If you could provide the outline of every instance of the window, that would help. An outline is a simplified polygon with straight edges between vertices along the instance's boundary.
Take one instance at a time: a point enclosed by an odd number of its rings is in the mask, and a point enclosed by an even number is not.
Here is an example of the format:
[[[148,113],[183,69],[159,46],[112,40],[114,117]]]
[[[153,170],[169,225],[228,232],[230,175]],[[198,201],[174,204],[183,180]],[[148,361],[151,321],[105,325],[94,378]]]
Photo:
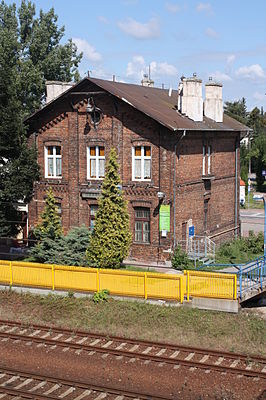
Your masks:
[[[62,176],[62,163],[61,146],[46,146],[45,149],[45,177],[48,178],[61,178]]]
[[[205,175],[210,175],[211,173],[211,146],[209,145],[203,145],[203,157],[202,174]]]
[[[91,147],[88,147],[88,158],[87,156],[88,162],[88,168],[87,175],[88,179],[103,179],[105,174],[105,150],[103,146],[95,146]]]
[[[98,205],[90,205],[89,210],[89,218],[90,230],[93,231],[95,223],[95,219],[98,208]]]
[[[135,211],[135,242],[144,243],[150,243],[150,210],[146,208],[136,208]]]
[[[149,146],[137,146],[132,148],[132,179],[135,180],[150,180],[151,178],[151,147]]]

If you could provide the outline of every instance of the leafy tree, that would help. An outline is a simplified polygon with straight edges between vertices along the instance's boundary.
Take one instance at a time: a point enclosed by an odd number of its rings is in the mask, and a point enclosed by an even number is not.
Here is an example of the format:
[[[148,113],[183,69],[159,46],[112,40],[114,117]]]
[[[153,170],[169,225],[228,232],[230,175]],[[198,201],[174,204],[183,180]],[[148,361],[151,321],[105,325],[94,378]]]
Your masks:
[[[0,236],[13,236],[19,231],[21,215],[16,208],[16,203],[20,201],[29,202],[32,196],[33,184],[38,178],[38,168],[35,148],[28,147],[25,127],[23,125],[23,118],[41,105],[45,95],[45,80],[71,80],[77,77],[77,68],[81,58],[77,53],[77,49],[73,42],[69,41],[63,46],[60,42],[64,34],[64,28],[57,28],[57,17],[52,9],[45,13],[41,10],[39,17],[35,16],[35,6],[31,1],[22,0],[21,5],[17,11],[15,3],[7,6],[3,0],[0,3]]]
[[[262,170],[266,170],[266,132],[264,133],[263,133],[258,136],[253,140],[250,152],[250,156],[254,158],[255,169],[256,175],[256,180],[257,190],[260,191],[266,191],[265,181],[265,177],[262,174]]]
[[[118,173],[118,166],[116,153],[115,149],[111,149],[110,155],[108,164],[106,168],[106,174],[103,183],[101,196],[99,200],[99,207],[96,216],[94,229],[92,233],[87,253],[88,259],[91,264],[101,268],[119,268],[121,263],[128,253],[131,240],[131,235],[129,227],[129,217],[127,209],[127,205],[123,197],[122,192],[119,188],[120,179]]]

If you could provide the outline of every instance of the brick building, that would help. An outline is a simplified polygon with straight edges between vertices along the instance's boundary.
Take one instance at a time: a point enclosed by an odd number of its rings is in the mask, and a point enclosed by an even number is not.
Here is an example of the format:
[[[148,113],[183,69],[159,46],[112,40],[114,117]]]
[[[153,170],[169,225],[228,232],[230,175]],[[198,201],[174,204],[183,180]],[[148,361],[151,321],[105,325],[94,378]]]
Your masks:
[[[205,85],[206,99],[202,100],[202,81],[195,77],[183,78],[175,91],[108,81],[88,77],[66,90],[27,119],[29,142],[35,141],[38,151],[38,160],[41,170],[41,180],[35,184],[34,198],[29,205],[29,227],[34,227],[37,223],[44,206],[46,191],[51,186],[56,197],[65,233],[71,228],[82,224],[93,227],[106,161],[111,147],[115,147],[117,151],[123,192],[128,204],[133,241],[128,258],[138,260],[161,261],[169,258],[169,252],[178,241],[187,239],[190,225],[194,225],[195,235],[211,237],[216,242],[232,236],[239,230],[239,147],[240,137],[248,128],[222,113],[222,86],[211,82]],[[51,88],[58,94],[54,87],[60,83],[52,82],[48,88],[48,96]]]

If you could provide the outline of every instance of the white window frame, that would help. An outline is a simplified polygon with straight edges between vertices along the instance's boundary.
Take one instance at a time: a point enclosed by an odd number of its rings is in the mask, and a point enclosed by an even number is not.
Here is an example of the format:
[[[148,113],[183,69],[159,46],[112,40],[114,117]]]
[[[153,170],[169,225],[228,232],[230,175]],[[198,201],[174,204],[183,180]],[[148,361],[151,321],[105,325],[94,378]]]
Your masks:
[[[62,146],[58,145],[46,145],[44,149],[45,159],[45,178],[52,179],[61,179],[62,177]],[[61,160],[61,175],[56,175],[56,160],[59,159]],[[53,160],[53,175],[48,175],[48,170],[49,172],[48,165],[48,160],[51,159]],[[53,149],[53,153],[52,155],[48,155],[48,147],[52,147]],[[60,155],[56,155],[56,147],[60,147]]]
[[[207,175],[210,175],[211,173],[211,145],[203,145],[203,151],[202,168],[202,175],[205,176],[206,174],[206,166],[207,168]],[[206,156],[207,158],[207,166],[206,163]]]
[[[205,176],[206,168],[206,164],[205,166],[206,162],[206,145],[203,145],[203,152],[202,167],[202,175]]]
[[[211,147],[212,146],[208,145],[207,154],[207,172],[209,176],[211,173]]]
[[[151,181],[152,167],[152,150],[151,146],[133,146],[132,149],[132,181]],[[144,160],[150,160],[150,178],[144,178]],[[141,160],[141,178],[136,178],[135,175],[135,160]],[[144,148],[146,147],[150,147],[151,156],[144,156]],[[141,154],[140,156],[136,156],[135,153],[135,148],[137,147],[141,147]]]
[[[105,160],[105,154],[104,156],[100,156],[99,153],[99,149],[100,147],[104,147],[104,154],[105,152],[105,148],[106,147],[97,145],[87,146],[87,179],[90,180],[102,180],[105,178],[103,177],[99,177],[99,160]],[[90,166],[90,160],[92,159],[96,160],[96,177],[91,177]],[[90,149],[92,148],[95,147],[96,149],[96,154],[95,156],[91,156],[90,153]],[[104,172],[104,177],[105,175],[105,170]]]

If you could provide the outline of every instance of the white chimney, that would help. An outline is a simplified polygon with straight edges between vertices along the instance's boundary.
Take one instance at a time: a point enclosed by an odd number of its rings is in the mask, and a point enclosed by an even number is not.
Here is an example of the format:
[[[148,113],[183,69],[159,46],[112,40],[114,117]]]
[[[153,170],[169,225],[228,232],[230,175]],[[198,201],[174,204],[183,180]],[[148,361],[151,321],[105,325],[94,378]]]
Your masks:
[[[141,81],[141,85],[147,87],[154,87],[154,81],[147,75],[149,74],[145,74],[144,73],[143,78]]]
[[[206,117],[211,119],[217,122],[223,122],[223,110],[222,89],[222,84],[214,82],[213,82],[211,78],[210,78],[208,83],[205,86],[205,93],[206,97],[204,103],[204,114]]]
[[[53,100],[64,92],[72,87],[75,83],[71,82],[51,81],[46,81],[45,86],[46,84],[46,103],[48,103]]]
[[[203,110],[202,87],[202,80],[197,78],[195,73],[192,78],[182,78],[181,82],[178,89],[179,94],[178,105],[178,109],[180,112],[194,121],[199,121],[197,122],[203,121]]]

